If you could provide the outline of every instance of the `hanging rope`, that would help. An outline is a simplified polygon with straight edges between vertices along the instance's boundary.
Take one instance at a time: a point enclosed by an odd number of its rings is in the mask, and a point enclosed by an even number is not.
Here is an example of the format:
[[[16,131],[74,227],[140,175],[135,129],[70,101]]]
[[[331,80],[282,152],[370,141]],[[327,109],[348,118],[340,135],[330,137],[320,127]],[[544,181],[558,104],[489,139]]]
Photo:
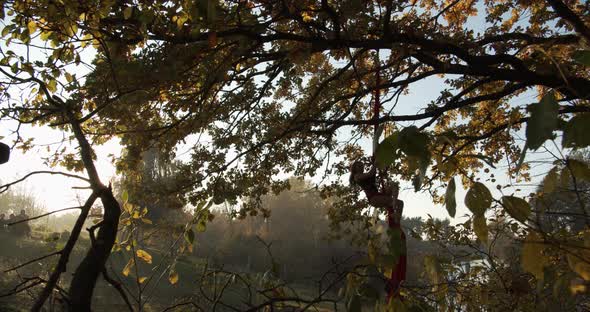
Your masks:
[[[375,58],[375,63],[377,67],[376,74],[376,86],[374,96],[373,116],[374,124],[373,147],[373,160],[375,160],[375,156],[381,133],[382,128],[379,125],[378,121],[381,107],[380,98],[380,74],[379,63],[380,65],[378,51],[377,49],[377,54]]]
[[[392,233],[399,233],[400,237],[400,253],[387,283],[387,298],[388,302],[393,298],[401,298],[400,293],[400,288],[401,284],[406,278],[407,263],[406,246],[406,238],[400,224],[403,207],[403,202],[397,199],[397,189],[391,197],[391,205],[386,206],[388,225]],[[376,85],[374,97],[373,117],[374,121],[373,154],[373,160],[375,160],[377,148],[382,129],[378,122],[381,108],[380,95],[380,91],[381,79],[380,74],[379,49],[376,52]],[[385,186],[383,182],[383,172],[379,171],[377,184],[380,184],[383,193],[384,188],[391,186]]]

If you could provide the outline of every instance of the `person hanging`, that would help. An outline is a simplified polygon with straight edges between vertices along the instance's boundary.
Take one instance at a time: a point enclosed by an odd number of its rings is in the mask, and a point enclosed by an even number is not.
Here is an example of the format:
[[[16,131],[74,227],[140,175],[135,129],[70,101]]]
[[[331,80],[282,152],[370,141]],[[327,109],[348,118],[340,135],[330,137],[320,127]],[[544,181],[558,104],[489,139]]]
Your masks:
[[[400,292],[402,283],[406,278],[407,264],[406,237],[401,225],[404,203],[398,199],[399,189],[399,183],[381,183],[383,189],[379,190],[379,184],[377,180],[377,168],[374,162],[379,139],[384,128],[379,123],[379,114],[381,109],[380,96],[380,72],[378,68],[379,64],[379,52],[377,49],[376,58],[376,79],[375,98],[373,110],[374,129],[373,140],[373,155],[369,170],[365,172],[365,166],[363,162],[358,159],[351,164],[349,181],[351,185],[356,185],[360,187],[365,194],[370,205],[377,208],[385,209],[388,225],[392,234],[399,233],[399,239],[397,242],[400,246],[395,246],[397,258],[393,269],[388,279],[386,287],[387,297],[388,301],[394,298],[401,298]]]

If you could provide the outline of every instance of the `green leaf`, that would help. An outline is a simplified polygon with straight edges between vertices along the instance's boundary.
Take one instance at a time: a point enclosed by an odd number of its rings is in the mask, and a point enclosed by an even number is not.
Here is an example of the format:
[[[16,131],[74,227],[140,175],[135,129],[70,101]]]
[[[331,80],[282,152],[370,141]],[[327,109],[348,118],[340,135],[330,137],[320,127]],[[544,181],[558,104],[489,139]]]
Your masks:
[[[412,184],[414,187],[415,192],[418,192],[421,188],[423,181],[424,175],[425,177],[425,172],[421,170],[412,178]]]
[[[43,41],[45,41],[49,40],[49,38],[53,32],[49,31],[42,31],[40,35],[40,39]]]
[[[124,190],[122,194],[122,199],[123,203],[127,203],[129,199],[129,195],[127,190]]]
[[[548,194],[553,192],[556,188],[558,184],[559,176],[558,170],[560,169],[556,166],[555,165],[548,173],[545,177],[543,181],[543,192]]]
[[[445,205],[448,212],[451,217],[454,218],[456,213],[456,200],[455,196],[456,188],[454,177],[449,182],[449,184],[446,191],[445,198]]]
[[[47,84],[47,89],[51,92],[56,92],[57,90],[57,81],[55,79],[51,79]]]
[[[133,13],[133,7],[126,7],[123,12],[124,18],[126,20],[130,18],[131,18],[131,17]]]
[[[413,183],[415,191],[419,191],[421,187],[424,176],[425,177],[427,169],[430,163],[431,154],[429,148],[430,142],[430,138],[426,133],[422,132],[415,126],[410,126],[401,130],[399,134],[399,148],[406,156],[405,162],[411,171],[417,171],[413,179]]]
[[[203,209],[207,203],[207,201],[203,200],[199,202],[196,207],[194,211],[195,211],[195,215],[196,214],[202,210],[203,210]]]
[[[469,190],[466,195],[465,200],[465,204],[470,210],[475,215],[484,215],[486,210],[490,207],[493,199],[491,194],[488,188],[483,184],[479,182],[475,182]]]
[[[473,221],[473,229],[476,235],[479,240],[485,243],[487,243],[488,239],[488,228],[486,220],[484,215],[475,215]]]
[[[4,27],[2,31],[1,36],[4,37],[12,30],[12,28],[9,24],[9,26]]]
[[[585,147],[590,146],[590,113],[584,113],[575,116],[569,120],[565,126],[563,134],[562,145],[565,148],[581,148]]]
[[[510,216],[519,221],[524,223],[527,219],[531,212],[531,208],[528,202],[521,198],[513,196],[503,196],[501,200],[504,207]]]
[[[570,170],[567,166],[566,166],[562,168],[559,178],[559,183],[561,187],[561,188],[565,189],[570,187],[572,182],[572,176]]]
[[[590,181],[590,169],[587,163],[574,159],[568,159],[567,161],[567,165],[573,176],[578,184],[580,180]]]
[[[382,169],[392,164],[398,159],[399,155],[398,151],[403,152],[406,157],[405,161],[410,171],[417,171],[417,177],[414,178],[414,184],[415,188],[419,189],[421,185],[430,161],[431,155],[429,150],[430,140],[429,136],[421,131],[415,126],[411,126],[403,129],[399,132],[392,134],[380,143],[375,152],[375,160],[378,167]]]
[[[206,221],[204,220],[202,220],[196,224],[196,228],[197,232],[205,232],[206,228]]]
[[[195,234],[193,230],[191,229],[190,229],[184,233],[184,237],[186,241],[186,242],[192,245],[194,242]]]
[[[394,163],[398,156],[397,151],[399,147],[399,133],[394,133],[388,137],[383,140],[378,146],[375,152],[375,159],[376,163],[379,168],[383,169],[390,165]]]
[[[539,148],[548,139],[553,138],[553,131],[557,129],[558,125],[558,114],[559,106],[553,92],[548,92],[539,103],[530,105],[529,109],[531,113],[530,119],[528,120],[526,130],[527,145],[530,149],[535,150]]]
[[[545,245],[542,242],[542,238],[537,232],[531,231],[525,239],[522,251],[521,263],[524,270],[532,274],[539,280],[543,280],[544,276],[544,268],[548,262],[546,257],[544,254]]]
[[[406,155],[413,156],[419,156],[428,153],[427,145],[429,144],[429,138],[426,134],[422,132],[415,126],[410,126],[405,128],[400,131],[400,148]]]
[[[579,50],[574,53],[573,58],[576,61],[586,66],[590,66],[590,50]]]

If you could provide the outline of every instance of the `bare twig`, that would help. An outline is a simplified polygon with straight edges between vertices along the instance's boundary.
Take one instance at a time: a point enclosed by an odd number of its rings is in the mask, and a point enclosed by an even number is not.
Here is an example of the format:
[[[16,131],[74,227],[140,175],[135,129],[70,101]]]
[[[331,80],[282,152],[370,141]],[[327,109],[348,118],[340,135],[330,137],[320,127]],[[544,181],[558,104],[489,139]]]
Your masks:
[[[64,211],[72,210],[76,209],[80,209],[83,207],[81,206],[74,206],[76,207],[71,207],[60,209],[53,211],[40,215],[28,218],[22,220],[14,221],[16,222],[7,223],[8,226],[10,226],[25,222],[31,221],[37,219],[56,213]]]
[[[39,261],[56,255],[61,254],[63,250],[58,250],[60,251],[53,252],[49,254],[42,256],[38,257],[23,263],[11,268],[4,271],[6,273],[13,271],[33,263]]]
[[[47,171],[41,170],[43,171],[34,171],[27,174],[21,178],[12,182],[5,184],[0,186],[0,193],[2,193],[9,189],[11,186],[21,182],[34,175],[41,174],[61,175],[63,176],[80,179],[85,181],[87,182],[91,182],[87,178],[73,174],[63,172],[55,171]]]

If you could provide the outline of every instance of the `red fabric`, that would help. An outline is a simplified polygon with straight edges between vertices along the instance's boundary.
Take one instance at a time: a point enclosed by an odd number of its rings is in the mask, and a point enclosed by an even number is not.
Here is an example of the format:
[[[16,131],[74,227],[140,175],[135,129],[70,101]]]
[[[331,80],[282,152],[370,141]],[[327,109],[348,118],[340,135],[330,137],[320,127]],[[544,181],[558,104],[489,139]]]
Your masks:
[[[392,271],[391,277],[388,282],[388,295],[387,297],[388,301],[393,297],[400,297],[400,285],[406,278],[407,260],[406,251],[404,250],[397,260],[396,266]],[[401,236],[401,244],[405,245],[406,237],[399,223],[394,218],[394,214],[393,207],[387,207],[387,216],[390,229],[399,229]],[[379,120],[380,105],[381,107],[380,98],[380,91],[379,87],[380,83],[380,70],[376,70],[376,82],[375,99],[373,117],[375,121]],[[368,197],[378,193],[375,183],[377,181],[371,181],[371,187],[364,187],[363,189]],[[375,136],[378,132],[377,122],[375,125]],[[377,50],[377,61],[379,58],[379,50]],[[376,63],[377,67],[379,67],[380,63]]]
[[[402,282],[406,279],[407,263],[407,257],[405,249],[398,259],[395,267],[392,271],[391,277],[388,282],[388,297],[387,295],[388,302],[391,298],[400,297],[400,286]],[[396,222],[393,215],[394,213],[392,209],[388,207],[387,211],[388,215],[388,222],[390,229],[398,229],[401,234],[401,243],[405,245],[406,238],[405,234],[402,229],[400,223]]]

